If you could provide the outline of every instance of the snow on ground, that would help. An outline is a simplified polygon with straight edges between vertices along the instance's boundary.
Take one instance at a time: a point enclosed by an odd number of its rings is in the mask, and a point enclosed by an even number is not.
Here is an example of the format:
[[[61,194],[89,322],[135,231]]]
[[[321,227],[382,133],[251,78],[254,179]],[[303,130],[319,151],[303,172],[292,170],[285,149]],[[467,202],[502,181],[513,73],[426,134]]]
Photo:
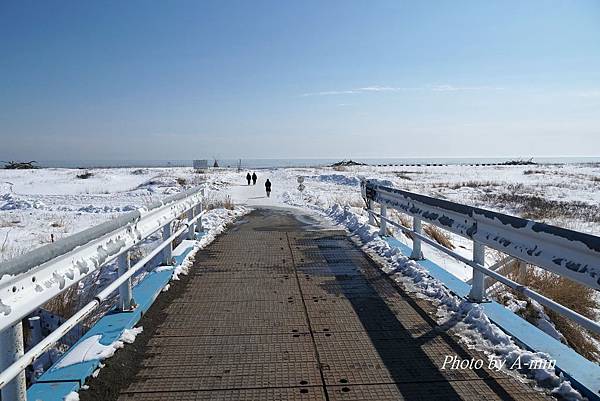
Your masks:
[[[406,190],[529,218],[593,234],[600,235],[600,164],[575,164],[570,165],[502,166],[435,166],[387,167],[361,166],[341,168],[285,168],[257,170],[258,184],[248,186],[245,179],[246,171],[238,172],[233,169],[215,169],[199,175],[188,168],[104,169],[77,170],[69,169],[47,169],[20,171],[0,170],[0,260],[11,258],[50,241],[76,232],[195,185],[203,185],[210,200],[231,200],[235,206],[234,210],[219,208],[209,211],[203,218],[203,224],[210,232],[194,250],[206,246],[227,224],[250,208],[259,206],[307,208],[328,216],[362,239],[365,248],[384,259],[396,279],[439,304],[441,323],[452,321],[465,341],[478,345],[487,352],[510,361],[520,356],[531,359],[548,357],[524,352],[486,318],[476,305],[467,304],[449,295],[442,285],[429,278],[419,266],[391,250],[373,234],[374,229],[363,225],[367,218],[359,186],[361,175]],[[424,255],[463,280],[470,280],[472,268],[455,261],[440,251],[423,244]],[[566,399],[578,399],[568,384],[549,370],[525,371],[531,377],[552,387]],[[449,234],[457,252],[469,258],[472,246],[468,240]],[[540,326],[556,338],[560,338],[550,320],[540,314]],[[265,197],[264,183],[267,178],[271,180],[273,191],[270,198]],[[305,190],[301,194],[297,188],[297,176],[304,177]],[[396,237],[411,246],[411,240],[397,232]],[[508,305],[518,311],[518,299]],[[490,266],[495,260],[491,254],[486,263]],[[92,174],[87,178],[77,178],[87,172]],[[191,254],[185,265],[191,263]],[[108,268],[109,275],[116,273]]]

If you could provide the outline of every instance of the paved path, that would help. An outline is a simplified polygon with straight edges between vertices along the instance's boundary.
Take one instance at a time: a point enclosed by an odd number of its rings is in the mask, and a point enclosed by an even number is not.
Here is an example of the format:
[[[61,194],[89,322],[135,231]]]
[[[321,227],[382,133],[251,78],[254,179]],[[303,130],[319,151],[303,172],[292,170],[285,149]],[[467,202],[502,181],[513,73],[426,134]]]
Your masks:
[[[177,290],[172,289],[164,295],[171,300],[159,302],[142,322],[146,337],[116,354],[116,362],[108,361],[107,374],[121,375],[122,388],[112,389],[119,401],[314,400],[487,400],[536,400],[545,398],[507,375],[484,370],[441,371],[445,355],[457,355],[462,358],[484,358],[467,350],[437,326],[432,316],[435,310],[429,303],[404,293],[349,241],[343,231],[318,229],[287,211],[260,209],[253,212],[197,256],[195,265]],[[104,377],[105,382],[114,384],[117,380]],[[97,386],[89,394],[98,394]]]

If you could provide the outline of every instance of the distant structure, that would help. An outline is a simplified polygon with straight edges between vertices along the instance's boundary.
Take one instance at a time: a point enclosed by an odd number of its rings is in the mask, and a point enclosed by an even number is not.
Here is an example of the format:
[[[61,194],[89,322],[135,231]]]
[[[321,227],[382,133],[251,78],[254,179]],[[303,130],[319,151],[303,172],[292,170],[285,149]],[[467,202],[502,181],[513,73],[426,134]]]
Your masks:
[[[214,161],[213,168],[218,168],[219,166],[218,161],[215,159]]]
[[[193,160],[193,166],[194,170],[199,171],[203,171],[207,169],[208,167],[208,160]]]
[[[237,165],[237,171],[238,173],[241,172],[242,168],[242,161],[240,158]]]

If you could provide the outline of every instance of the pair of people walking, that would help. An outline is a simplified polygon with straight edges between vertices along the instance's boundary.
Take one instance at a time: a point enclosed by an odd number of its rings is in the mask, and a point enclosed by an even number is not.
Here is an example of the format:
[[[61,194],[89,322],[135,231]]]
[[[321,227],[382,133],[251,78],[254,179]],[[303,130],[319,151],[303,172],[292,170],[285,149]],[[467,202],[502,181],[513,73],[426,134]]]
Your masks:
[[[254,171],[252,175],[250,175],[249,171],[246,176],[246,179],[248,183],[249,186],[251,181],[252,181],[253,185],[255,185],[257,180],[257,176],[255,172]]]
[[[253,186],[254,184],[255,186],[257,180],[257,176],[255,172],[254,171],[252,175],[248,172],[246,176],[246,179],[249,186],[252,181]],[[267,196],[268,197],[270,197],[271,189],[271,185],[272,185],[269,179],[267,179],[265,183],[265,188]]]

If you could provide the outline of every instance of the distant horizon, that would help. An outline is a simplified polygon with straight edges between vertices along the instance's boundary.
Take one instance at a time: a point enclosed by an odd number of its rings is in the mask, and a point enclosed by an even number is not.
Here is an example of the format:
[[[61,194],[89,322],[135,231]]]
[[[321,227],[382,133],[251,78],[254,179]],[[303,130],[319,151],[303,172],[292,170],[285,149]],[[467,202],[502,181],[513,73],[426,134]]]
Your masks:
[[[478,157],[460,158],[452,157],[430,158],[291,158],[234,158],[216,158],[219,167],[228,167],[235,168],[241,159],[242,168],[255,169],[295,167],[316,167],[333,164],[342,161],[353,161],[373,165],[425,165],[429,164],[438,165],[494,164],[500,164],[512,161],[526,161],[531,160],[537,164],[577,164],[600,163],[600,157],[539,157],[535,158],[517,157],[504,157],[494,158]],[[36,166],[42,168],[150,168],[173,167],[192,167],[193,159],[168,159],[124,160],[89,160],[38,160]],[[201,160],[207,160],[210,167],[216,159],[197,158]]]

